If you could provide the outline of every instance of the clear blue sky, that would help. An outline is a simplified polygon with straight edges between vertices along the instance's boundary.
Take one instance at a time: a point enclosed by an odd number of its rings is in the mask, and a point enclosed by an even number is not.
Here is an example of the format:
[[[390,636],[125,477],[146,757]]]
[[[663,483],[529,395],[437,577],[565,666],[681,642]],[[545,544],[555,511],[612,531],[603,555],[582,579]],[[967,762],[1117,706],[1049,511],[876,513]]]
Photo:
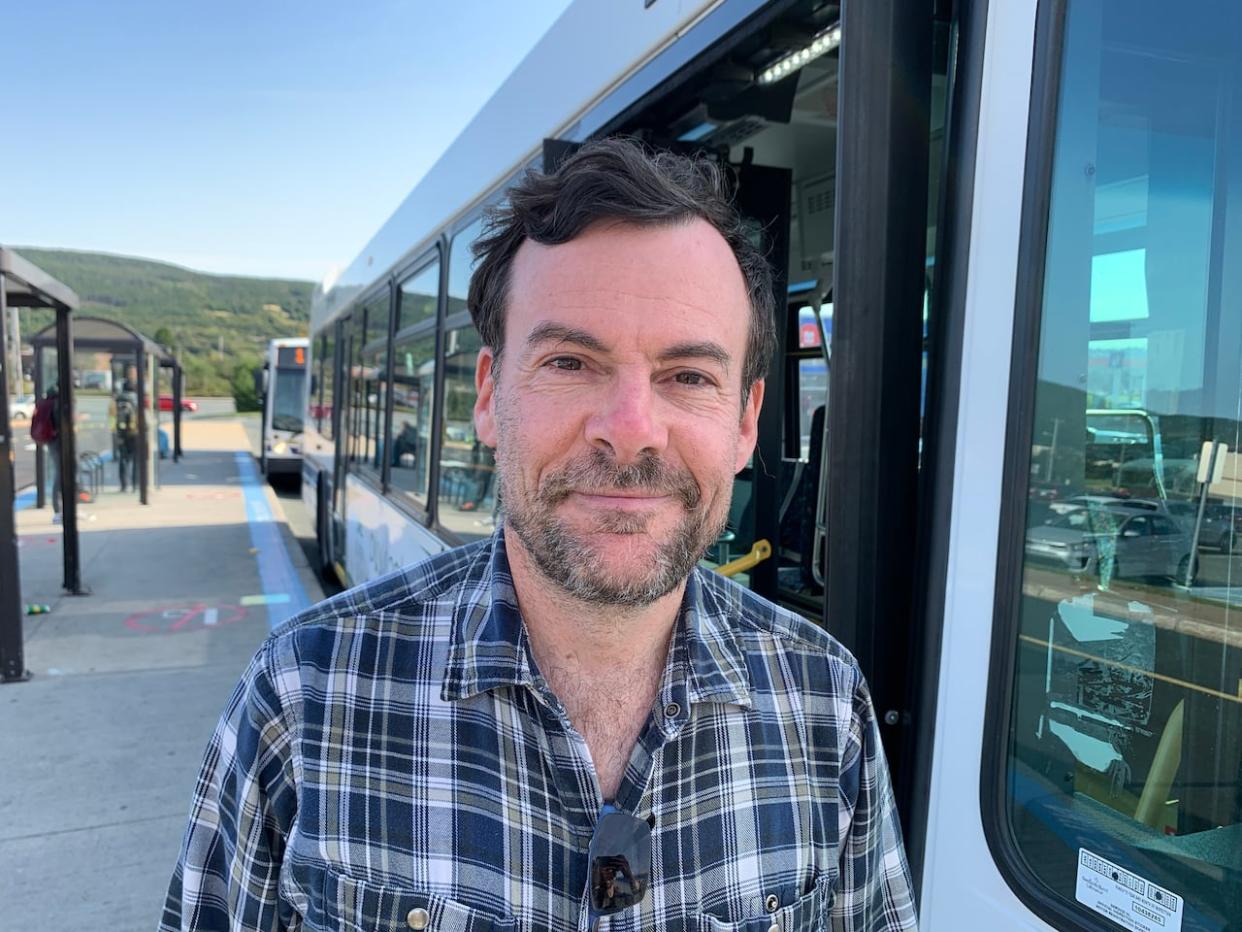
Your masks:
[[[0,243],[95,250],[162,259],[205,271],[321,279],[332,266],[348,264],[470,118],[563,10],[569,0],[298,0],[214,0],[210,3],[46,0],[7,4],[1,19],[6,140],[0,151]]]

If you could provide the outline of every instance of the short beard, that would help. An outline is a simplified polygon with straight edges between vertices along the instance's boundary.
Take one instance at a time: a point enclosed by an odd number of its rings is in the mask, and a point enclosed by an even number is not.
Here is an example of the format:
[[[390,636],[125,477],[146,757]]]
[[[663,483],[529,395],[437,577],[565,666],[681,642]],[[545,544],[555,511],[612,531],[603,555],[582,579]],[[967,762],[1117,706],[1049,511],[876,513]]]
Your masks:
[[[726,526],[726,514],[713,517],[703,505],[702,495],[691,474],[670,468],[654,454],[645,454],[638,463],[618,466],[606,452],[597,449],[545,476],[528,501],[514,486],[517,466],[498,450],[497,465],[506,527],[512,528],[540,572],[568,595],[585,603],[633,608],[649,606],[681,585]],[[598,556],[588,541],[555,516],[555,508],[573,492],[607,491],[623,489],[640,489],[679,500],[686,513],[667,540],[659,544],[649,571],[628,580],[610,580],[601,573]],[[646,535],[649,519],[647,515],[619,511],[601,514],[594,532],[623,535]]]

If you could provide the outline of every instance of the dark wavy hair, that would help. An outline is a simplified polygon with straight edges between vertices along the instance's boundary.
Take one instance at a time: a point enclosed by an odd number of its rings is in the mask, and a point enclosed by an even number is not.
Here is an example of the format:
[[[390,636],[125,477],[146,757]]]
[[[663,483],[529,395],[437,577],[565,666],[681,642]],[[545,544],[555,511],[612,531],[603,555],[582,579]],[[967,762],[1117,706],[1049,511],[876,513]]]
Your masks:
[[[468,307],[484,344],[492,348],[499,360],[505,336],[505,308],[513,259],[526,238],[547,246],[568,242],[599,221],[613,221],[637,225],[672,225],[700,218],[711,224],[726,240],[736,258],[747,287],[752,315],[742,377],[743,400],[748,398],[751,386],[765,376],[776,343],[772,273],[768,261],[750,239],[749,231],[733,204],[729,179],[719,166],[705,158],[692,158],[665,151],[651,151],[629,138],[607,138],[583,146],[551,173],[531,171],[509,190],[502,205],[488,212],[485,234],[473,246],[477,263],[468,288]]]

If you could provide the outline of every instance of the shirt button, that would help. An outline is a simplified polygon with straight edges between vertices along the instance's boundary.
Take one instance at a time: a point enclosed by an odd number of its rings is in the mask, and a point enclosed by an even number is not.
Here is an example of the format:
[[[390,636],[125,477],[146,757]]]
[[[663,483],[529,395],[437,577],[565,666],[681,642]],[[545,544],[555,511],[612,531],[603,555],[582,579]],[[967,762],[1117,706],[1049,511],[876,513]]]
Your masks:
[[[680,706],[677,702],[669,702],[664,708],[664,717],[669,720],[676,719],[680,712],[681,711]]]
[[[775,913],[779,908],[779,898],[774,894],[769,894],[765,900],[765,908],[768,913]]]
[[[423,930],[427,929],[430,919],[428,911],[421,907],[417,907],[410,910],[407,914],[406,920],[409,927],[414,930]]]

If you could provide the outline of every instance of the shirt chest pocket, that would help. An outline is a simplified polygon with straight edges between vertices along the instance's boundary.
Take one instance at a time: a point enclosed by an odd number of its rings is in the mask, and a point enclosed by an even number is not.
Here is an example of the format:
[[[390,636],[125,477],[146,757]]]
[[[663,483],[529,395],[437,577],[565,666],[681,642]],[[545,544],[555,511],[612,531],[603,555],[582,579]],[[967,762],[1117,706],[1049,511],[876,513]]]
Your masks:
[[[819,879],[810,892],[790,903],[760,915],[749,917],[737,922],[727,922],[710,915],[701,915],[697,932],[822,932],[829,929],[829,912],[834,898],[829,877]]]
[[[500,920],[437,894],[423,894],[404,888],[368,883],[325,870],[323,890],[324,899],[323,908],[329,930],[345,932],[409,932],[414,929],[429,932],[514,932],[516,926],[512,920]]]

